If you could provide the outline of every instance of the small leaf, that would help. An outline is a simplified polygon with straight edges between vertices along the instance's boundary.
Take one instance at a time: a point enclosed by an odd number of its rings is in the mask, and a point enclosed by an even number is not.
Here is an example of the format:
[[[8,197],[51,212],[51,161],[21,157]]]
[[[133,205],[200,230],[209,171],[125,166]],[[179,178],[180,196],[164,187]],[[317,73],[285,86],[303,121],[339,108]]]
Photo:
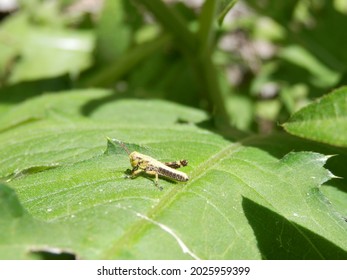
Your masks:
[[[283,124],[283,127],[291,134],[313,140],[341,147],[347,147],[347,87],[343,87],[336,90],[304,108],[293,115],[288,122]]]
[[[331,87],[337,84],[341,77],[341,74],[337,71],[330,69],[309,52],[303,48],[299,46],[294,45],[290,46],[284,48],[279,54],[280,57],[307,70],[311,75],[312,83],[318,87],[324,88]]]

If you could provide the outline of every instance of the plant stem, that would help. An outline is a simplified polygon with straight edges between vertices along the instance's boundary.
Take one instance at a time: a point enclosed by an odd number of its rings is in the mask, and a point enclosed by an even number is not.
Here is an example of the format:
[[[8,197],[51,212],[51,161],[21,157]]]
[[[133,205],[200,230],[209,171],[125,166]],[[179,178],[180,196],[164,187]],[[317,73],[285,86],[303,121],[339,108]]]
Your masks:
[[[214,115],[217,126],[229,124],[229,117],[225,105],[224,98],[219,83],[216,68],[212,60],[212,56],[214,48],[216,24],[216,21],[215,23],[217,8],[220,2],[216,0],[206,0],[202,8],[199,19],[199,28],[197,35],[199,42],[199,51],[197,56],[195,56],[195,68],[198,73],[204,89],[207,93],[209,99],[213,105],[211,109]]]
[[[127,73],[129,71],[133,69],[135,65],[136,65],[152,54],[163,48],[170,40],[171,36],[163,34],[159,37],[158,37],[152,41],[141,44],[132,49],[121,56],[119,60],[115,61],[109,66],[97,72],[93,72],[93,74],[81,79],[79,86],[87,87],[108,86],[113,83],[114,83]]]
[[[200,56],[208,55],[211,53],[211,49],[214,37],[215,23],[215,17],[218,1],[212,0],[206,0],[202,8],[199,19],[199,29],[197,33],[198,41],[199,39],[199,44]]]
[[[196,51],[197,44],[196,39],[193,33],[188,29],[188,25],[180,15],[176,13],[173,9],[171,9],[165,4],[160,0],[132,0],[145,6],[156,18],[162,25],[166,29],[176,37],[182,44],[182,46],[186,47],[189,52],[193,52]]]
[[[160,0],[133,0],[140,4],[144,5],[156,18],[168,32],[169,32],[180,42],[179,46],[187,56],[194,69],[201,87],[201,94],[205,95],[210,104],[209,109],[214,115],[217,125],[222,124],[224,127],[229,125],[229,118],[219,84],[217,72],[212,60],[214,38],[216,27],[216,11],[220,0],[206,0],[203,6],[199,19],[199,29],[197,33],[193,33],[188,29],[187,24],[174,10],[170,8]]]

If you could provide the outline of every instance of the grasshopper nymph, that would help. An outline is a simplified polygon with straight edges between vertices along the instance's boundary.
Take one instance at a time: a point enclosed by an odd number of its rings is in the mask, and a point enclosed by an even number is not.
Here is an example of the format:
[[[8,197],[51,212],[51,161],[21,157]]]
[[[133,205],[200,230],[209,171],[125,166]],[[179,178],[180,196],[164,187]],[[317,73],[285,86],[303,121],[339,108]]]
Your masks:
[[[125,150],[129,157],[131,166],[134,168],[131,171],[131,175],[126,178],[134,178],[138,175],[143,172],[150,175],[155,175],[155,185],[161,189],[162,189],[159,185],[158,181],[158,177],[161,176],[178,181],[184,182],[189,180],[189,177],[183,172],[177,170],[175,169],[179,168],[183,166],[187,166],[188,162],[187,160],[183,160],[171,162],[167,162],[163,163],[149,156],[140,153],[135,151],[131,152],[128,149],[125,144],[118,140],[112,139],[113,141],[117,143]]]

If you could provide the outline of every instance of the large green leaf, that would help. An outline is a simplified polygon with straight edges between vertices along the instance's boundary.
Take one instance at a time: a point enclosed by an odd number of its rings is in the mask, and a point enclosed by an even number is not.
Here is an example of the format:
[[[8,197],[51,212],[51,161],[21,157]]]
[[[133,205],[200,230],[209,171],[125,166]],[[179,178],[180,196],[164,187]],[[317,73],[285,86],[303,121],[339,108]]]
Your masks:
[[[291,133],[298,136],[313,140],[338,146],[347,147],[347,101],[347,87],[342,87],[327,95],[299,111],[292,116],[288,122],[283,125],[286,130]]]
[[[320,191],[320,185],[334,176],[323,166],[329,157],[313,152],[292,152],[278,158],[275,152],[291,150],[290,141],[280,141],[276,146],[271,138],[250,137],[233,142],[206,128],[207,118],[203,112],[163,101],[148,101],[122,98],[109,92],[92,91],[69,92],[48,95],[34,99],[9,111],[5,124],[6,129],[0,135],[0,174],[4,182],[0,189],[0,259],[40,258],[49,253],[70,253],[78,258],[89,259],[259,259],[339,259],[347,257],[346,224],[341,215]],[[158,180],[163,191],[156,188],[150,176],[140,176],[134,180],[124,178],[125,172],[130,166],[128,157],[124,150],[113,142],[106,140],[106,136],[124,141],[130,150],[136,150],[162,161],[187,159],[190,165],[181,169],[191,177],[187,183],[177,183],[162,179]]]

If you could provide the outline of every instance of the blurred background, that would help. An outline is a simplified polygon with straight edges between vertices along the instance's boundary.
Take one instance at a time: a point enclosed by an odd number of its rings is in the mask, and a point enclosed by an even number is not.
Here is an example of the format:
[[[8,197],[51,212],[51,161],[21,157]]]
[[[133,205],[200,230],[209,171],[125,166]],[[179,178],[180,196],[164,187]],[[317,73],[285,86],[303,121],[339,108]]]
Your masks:
[[[346,83],[347,48],[347,0],[296,0],[286,1],[264,0],[215,1],[189,0],[182,1],[136,0],[0,0],[0,114],[5,113],[14,105],[44,93],[79,88],[113,88],[115,98],[122,96],[129,98],[168,100],[207,111],[216,124],[222,127],[233,126],[244,132],[268,133],[281,128],[277,125],[287,120],[289,116],[313,100]]]

